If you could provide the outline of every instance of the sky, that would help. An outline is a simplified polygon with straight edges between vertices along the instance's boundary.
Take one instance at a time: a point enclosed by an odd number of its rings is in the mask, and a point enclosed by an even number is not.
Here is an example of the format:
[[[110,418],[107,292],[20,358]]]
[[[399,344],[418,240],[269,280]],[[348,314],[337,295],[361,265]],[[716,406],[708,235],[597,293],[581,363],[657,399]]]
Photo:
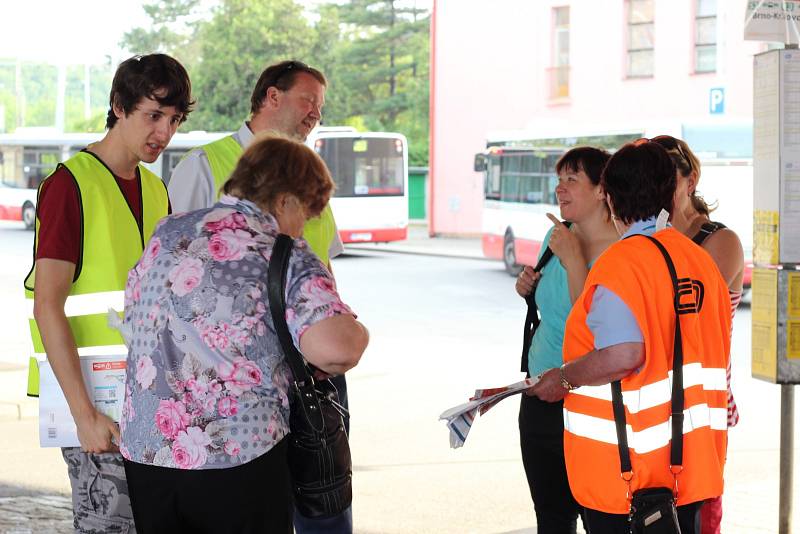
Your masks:
[[[131,28],[144,25],[149,21],[141,7],[142,0],[75,0],[71,1],[55,0],[0,0],[4,17],[0,39],[0,60],[18,57],[22,59],[72,64],[104,62],[106,54],[116,58],[121,54],[118,44],[123,34]]]
[[[132,28],[146,25],[150,21],[142,8],[143,0],[0,0],[0,10],[3,14],[3,23],[0,32],[0,61],[16,58],[65,64],[100,63],[107,61],[106,56],[111,56],[114,64],[128,55],[120,50],[118,44],[124,33]],[[309,8],[323,2],[323,0],[297,0]],[[433,0],[416,0],[420,7],[429,6]],[[216,3],[211,0],[205,0],[210,4]]]

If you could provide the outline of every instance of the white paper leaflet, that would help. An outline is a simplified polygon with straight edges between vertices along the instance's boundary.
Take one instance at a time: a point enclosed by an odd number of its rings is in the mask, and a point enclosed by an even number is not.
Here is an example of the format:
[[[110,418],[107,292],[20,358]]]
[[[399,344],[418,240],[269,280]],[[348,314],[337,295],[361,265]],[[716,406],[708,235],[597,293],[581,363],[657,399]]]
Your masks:
[[[45,447],[67,447],[80,446],[77,435],[77,430],[62,391],[48,362],[42,360],[39,364],[40,378],[39,414],[40,446]],[[90,397],[98,410],[117,422],[120,418],[125,391],[126,354],[81,357],[80,361],[85,383]]]
[[[442,413],[438,419],[447,421],[447,426],[450,430],[450,442],[451,448],[459,448],[463,445],[477,415],[482,415],[502,400],[510,396],[520,393],[534,385],[539,380],[536,378],[529,378],[522,381],[503,387],[484,389],[478,389],[468,402],[451,408]]]

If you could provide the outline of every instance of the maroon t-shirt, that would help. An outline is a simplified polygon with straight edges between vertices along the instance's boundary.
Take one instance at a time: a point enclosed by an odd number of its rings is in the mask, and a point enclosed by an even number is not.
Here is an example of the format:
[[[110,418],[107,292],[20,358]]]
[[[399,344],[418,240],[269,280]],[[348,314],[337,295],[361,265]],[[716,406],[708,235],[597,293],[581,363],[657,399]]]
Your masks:
[[[36,259],[47,258],[63,260],[77,265],[80,257],[81,221],[81,211],[78,199],[77,185],[68,169],[61,165],[42,185],[38,200],[37,215],[40,224],[36,254]],[[141,200],[141,180],[137,170],[136,179],[125,179],[113,175],[141,228],[142,215]]]

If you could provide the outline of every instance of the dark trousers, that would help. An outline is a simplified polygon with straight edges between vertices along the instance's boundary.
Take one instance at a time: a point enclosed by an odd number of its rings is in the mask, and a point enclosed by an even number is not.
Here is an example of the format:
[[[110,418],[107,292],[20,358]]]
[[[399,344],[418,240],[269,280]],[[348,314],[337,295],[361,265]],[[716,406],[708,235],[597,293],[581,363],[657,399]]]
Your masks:
[[[589,509],[585,509],[584,513],[586,529],[588,534],[629,534],[628,514],[611,514]],[[677,507],[678,519],[682,534],[700,534],[700,510],[704,501],[697,502]]]
[[[519,414],[520,443],[523,463],[536,514],[538,534],[572,534],[576,533],[577,519],[582,509],[575,500],[569,487],[564,456],[563,437],[563,402],[551,403],[523,394]]]
[[[198,533],[221,534],[292,533],[292,508],[286,455],[288,440],[284,439],[267,453],[241,466],[219,469],[185,470],[154,466],[124,461],[134,519],[138,534],[163,534]]]

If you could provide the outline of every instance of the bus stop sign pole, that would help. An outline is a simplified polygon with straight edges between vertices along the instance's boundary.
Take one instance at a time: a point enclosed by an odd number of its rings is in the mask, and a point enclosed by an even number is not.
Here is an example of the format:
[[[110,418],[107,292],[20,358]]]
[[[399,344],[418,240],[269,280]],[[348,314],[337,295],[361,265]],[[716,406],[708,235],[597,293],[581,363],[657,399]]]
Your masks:
[[[794,384],[781,384],[781,415],[780,446],[780,467],[779,472],[780,476],[779,489],[779,534],[790,534],[792,530],[793,473],[794,409]]]

